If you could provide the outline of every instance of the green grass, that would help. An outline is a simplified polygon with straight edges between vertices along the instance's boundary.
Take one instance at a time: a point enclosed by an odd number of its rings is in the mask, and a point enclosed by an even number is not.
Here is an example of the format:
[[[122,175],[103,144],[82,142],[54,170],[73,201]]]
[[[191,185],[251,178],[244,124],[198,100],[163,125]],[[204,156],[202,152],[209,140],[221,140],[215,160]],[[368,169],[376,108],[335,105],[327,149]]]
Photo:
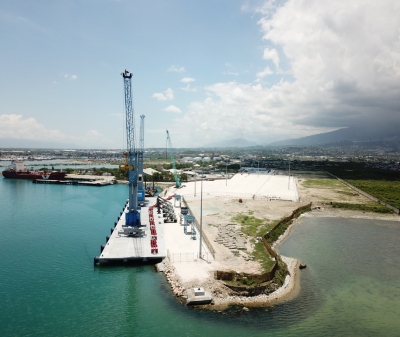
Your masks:
[[[351,184],[356,187],[377,198],[387,203],[396,208],[400,208],[400,181],[393,181],[371,180],[346,180]]]
[[[260,219],[253,216],[240,213],[236,216],[231,219],[234,222],[241,223],[241,231],[246,235],[248,234],[253,237],[258,237],[262,236],[273,227],[273,223],[267,219]]]
[[[253,251],[252,254],[255,258],[255,261],[259,262],[262,268],[262,273],[269,272],[272,268],[274,265],[275,261],[272,260],[271,257],[265,247],[262,241],[258,243],[256,243]]]
[[[367,212],[372,212],[388,214],[393,214],[394,212],[385,206],[377,203],[371,204],[372,205],[359,204],[345,203],[333,202],[331,203],[333,208],[339,208],[351,210],[355,210]]]
[[[268,240],[267,238],[267,243],[271,246],[273,242],[277,240],[281,234],[282,235],[285,232],[287,228],[291,223],[294,220],[292,219],[288,219],[288,220],[282,223],[275,229],[271,231]],[[308,207],[301,209],[296,212],[296,213],[297,218],[300,214],[307,212],[311,210],[311,206],[308,206]]]
[[[325,179],[308,179],[303,182],[302,181],[302,186],[306,188],[319,187],[325,187],[330,188],[335,187],[339,187],[343,186],[339,181],[333,178],[329,178]]]
[[[253,245],[255,241],[254,238],[261,237],[267,233],[278,221],[271,221],[267,219],[260,219],[253,216],[240,213],[231,219],[234,222],[241,223],[241,230],[245,235],[249,234],[252,239],[250,239]],[[274,261],[272,261],[270,256],[263,243],[259,242],[260,243],[255,244],[254,250],[251,254],[255,256],[255,261],[259,262],[262,268],[262,273],[270,271],[274,264]],[[253,213],[251,210],[249,213]]]

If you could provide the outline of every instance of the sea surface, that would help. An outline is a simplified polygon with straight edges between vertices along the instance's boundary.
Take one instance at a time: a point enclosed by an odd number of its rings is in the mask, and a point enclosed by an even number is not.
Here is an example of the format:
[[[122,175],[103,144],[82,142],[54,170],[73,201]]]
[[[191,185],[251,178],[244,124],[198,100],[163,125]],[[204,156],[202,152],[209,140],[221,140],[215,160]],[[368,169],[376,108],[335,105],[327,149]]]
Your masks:
[[[400,225],[396,222],[373,221],[336,218],[304,218],[302,223],[293,228],[291,235],[278,249],[286,255],[300,258],[308,267],[300,273],[300,294],[295,299],[270,308],[251,309],[248,313],[236,307],[226,310],[226,314],[188,308],[173,296],[163,274],[156,273],[153,266],[130,267],[93,267],[93,257],[98,254],[128,196],[128,187],[124,185],[112,185],[103,187],[42,185],[22,180],[11,180],[0,177],[0,336],[276,336],[400,336],[400,268],[399,257]]]

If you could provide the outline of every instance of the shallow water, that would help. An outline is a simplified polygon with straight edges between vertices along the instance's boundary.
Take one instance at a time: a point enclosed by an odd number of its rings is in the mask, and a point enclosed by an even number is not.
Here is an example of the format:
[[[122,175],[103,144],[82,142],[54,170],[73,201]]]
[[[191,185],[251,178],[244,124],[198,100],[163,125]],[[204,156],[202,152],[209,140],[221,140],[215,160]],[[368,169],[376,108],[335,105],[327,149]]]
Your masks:
[[[114,185],[97,188],[86,186],[33,185],[31,181],[0,179],[0,257],[0,302],[0,336],[39,336],[46,335],[69,336],[77,335],[146,336],[244,336],[284,336],[397,335],[400,302],[398,281],[400,274],[398,259],[399,224],[360,220],[306,218],[294,228],[291,235],[280,247],[281,253],[299,258],[307,263],[307,269],[301,272],[301,293],[295,300],[270,308],[252,309],[247,313],[234,306],[224,314],[187,308],[175,299],[163,275],[155,272],[153,266],[131,267],[93,267],[93,256],[98,254],[127,197],[127,185]]]

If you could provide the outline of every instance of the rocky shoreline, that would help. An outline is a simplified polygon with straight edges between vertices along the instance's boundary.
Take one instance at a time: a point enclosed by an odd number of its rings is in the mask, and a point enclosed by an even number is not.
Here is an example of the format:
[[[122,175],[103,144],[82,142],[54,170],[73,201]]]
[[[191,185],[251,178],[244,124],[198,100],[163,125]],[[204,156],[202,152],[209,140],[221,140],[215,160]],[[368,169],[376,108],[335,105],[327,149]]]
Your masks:
[[[188,295],[188,291],[194,287],[201,286],[211,293],[213,297],[213,302],[209,305],[202,305],[198,307],[212,310],[219,309],[223,310],[230,305],[243,305],[257,307],[267,306],[284,300],[295,288],[299,263],[297,259],[281,256],[282,260],[288,265],[288,274],[283,285],[271,293],[252,296],[244,296],[237,293],[225,285],[223,281],[217,280],[211,275],[208,280],[200,284],[193,282],[182,284],[172,264],[166,259],[156,266],[157,270],[164,273],[174,295],[181,301],[186,301]]]
[[[298,276],[300,261],[294,258],[281,256],[282,260],[287,264],[288,272],[283,285],[274,291],[267,294],[263,293],[255,296],[244,296],[227,287],[223,281],[213,279],[215,275],[211,275],[208,279],[199,283],[195,281],[183,283],[177,274],[173,265],[166,259],[157,266],[157,270],[164,273],[168,281],[175,296],[183,302],[187,299],[189,289],[200,286],[204,287],[213,297],[213,304],[198,306],[205,309],[218,310],[222,310],[226,308],[230,305],[236,305],[254,307],[258,307],[269,306],[286,300],[290,297],[295,296],[299,289]],[[332,209],[323,209],[319,208],[304,214],[293,220],[286,230],[274,243],[272,247],[275,251],[281,243],[289,236],[291,231],[294,226],[301,222],[302,217],[339,217],[358,218],[400,221],[400,217],[392,215],[384,215],[373,213],[365,213],[358,211],[348,211]],[[201,261],[196,263],[202,263]]]

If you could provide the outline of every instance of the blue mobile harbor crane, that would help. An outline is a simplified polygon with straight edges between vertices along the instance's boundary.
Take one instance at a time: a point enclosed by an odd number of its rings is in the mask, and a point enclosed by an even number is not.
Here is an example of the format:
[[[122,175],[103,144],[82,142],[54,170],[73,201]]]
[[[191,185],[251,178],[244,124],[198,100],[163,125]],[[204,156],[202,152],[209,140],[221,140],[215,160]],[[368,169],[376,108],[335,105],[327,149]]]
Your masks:
[[[176,188],[177,188],[181,187],[181,183],[178,176],[176,171],[176,167],[174,158],[172,146],[171,141],[168,130],[166,130],[168,143],[169,144],[169,148],[172,165],[175,179],[176,183]]]
[[[142,182],[142,175],[138,173],[138,154],[135,147],[135,131],[134,114],[132,104],[131,81],[132,75],[126,70],[122,74],[124,82],[125,100],[126,127],[127,141],[127,151],[123,153],[126,159],[125,161],[125,165],[119,166],[119,169],[124,170],[128,170],[129,182],[129,209],[125,216],[125,226],[132,227],[132,230],[127,231],[127,234],[135,234],[134,228],[140,227],[140,208],[137,204],[138,186],[138,182]]]
[[[145,115],[141,115],[140,118],[141,118],[140,131],[140,137],[138,155],[138,168],[139,176],[143,176],[143,171],[144,151],[144,121]],[[143,178],[142,180],[138,182],[138,201],[143,201],[145,197],[145,192],[143,188]]]

